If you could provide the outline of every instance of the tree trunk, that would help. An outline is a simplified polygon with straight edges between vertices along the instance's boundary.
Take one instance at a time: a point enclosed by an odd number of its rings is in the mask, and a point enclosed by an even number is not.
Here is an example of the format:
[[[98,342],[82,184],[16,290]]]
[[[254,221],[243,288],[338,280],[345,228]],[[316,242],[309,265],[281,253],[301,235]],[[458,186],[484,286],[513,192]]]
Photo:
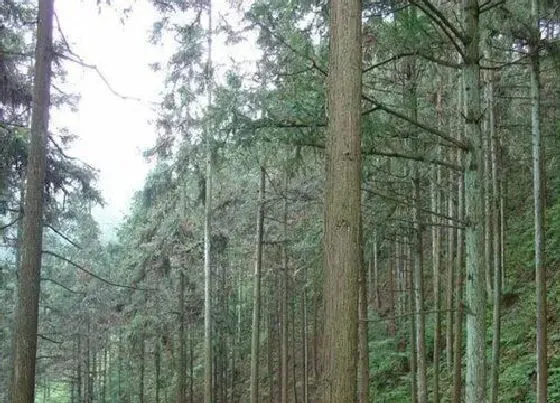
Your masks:
[[[359,350],[358,375],[358,403],[369,403],[369,380],[370,376],[369,371],[369,359],[368,336],[368,294],[367,273],[363,264],[359,277],[359,322],[358,326]]]
[[[309,397],[308,388],[308,341],[307,332],[308,326],[307,303],[307,269],[308,268],[304,267],[304,273],[303,292],[301,304],[302,314],[302,334],[303,356],[302,360],[303,390],[303,403],[308,403],[308,395]]]
[[[414,242],[413,284],[414,294],[416,322],[417,384],[417,398],[419,403],[426,403],[428,398],[426,374],[426,354],[425,331],[424,294],[424,252],[423,239],[424,227],[421,221],[422,201],[421,203],[420,175],[417,161],[412,161],[410,165],[413,184],[413,192],[412,196],[413,202]],[[414,59],[408,58],[406,66],[406,87],[405,102],[407,105],[409,117],[415,122],[417,119],[417,103],[416,64]],[[415,153],[419,153],[419,146],[420,140],[417,136],[412,140]],[[412,19],[416,19],[416,11],[414,7],[409,10]]]
[[[265,192],[265,169],[261,165],[260,170],[260,177],[259,196],[257,216],[256,246],[255,269],[253,281],[254,283],[252,335],[251,352],[250,394],[250,403],[258,403],[259,399],[258,396],[259,370],[258,372],[259,362],[260,332],[261,290],[260,292],[261,284],[262,250],[264,231],[264,214]]]
[[[204,355],[204,403],[214,403],[213,395],[212,374],[212,320],[211,316],[212,312],[211,302],[212,288],[212,278],[210,257],[211,249],[211,216],[212,194],[212,173],[213,171],[211,143],[211,125],[209,117],[206,129],[206,172],[205,195],[204,218]],[[208,1],[208,53],[207,70],[208,114],[212,103],[212,31],[213,27],[212,20],[212,0]]]
[[[538,46],[540,41],[539,8],[539,0],[531,0],[532,36],[529,42],[530,46],[529,51],[531,63],[530,68],[531,127],[533,158],[533,185],[534,207],[535,237],[535,271],[536,293],[536,311],[537,387],[537,403],[543,403],[547,401],[547,381],[548,377],[547,352],[547,321],[546,280],[546,269],[544,265],[545,246],[544,235],[544,203],[542,170],[544,165],[543,161],[540,122],[540,89],[539,52]]]
[[[500,212],[500,200],[499,173],[498,138],[495,126],[494,109],[494,74],[490,72],[487,87],[487,99],[488,121],[490,148],[491,170],[491,185],[492,195],[490,199],[491,205],[491,219],[492,235],[491,233],[493,256],[492,262],[493,270],[493,296],[492,341],[491,384],[491,388],[490,399],[491,403],[498,403],[500,350],[501,320],[501,294],[502,290],[501,253],[502,248],[501,243]]]
[[[161,376],[161,336],[159,332],[156,334],[156,340],[154,357],[155,375],[155,403],[160,403]]]
[[[177,382],[176,403],[186,403],[186,359],[186,337],[185,324],[186,320],[185,303],[185,283],[184,274],[181,270],[180,276],[179,293],[179,311],[180,315],[179,322],[179,361],[177,378]]]
[[[34,78],[31,124],[31,138],[28,151],[23,227],[21,258],[21,271],[18,283],[18,290],[15,313],[14,338],[12,358],[14,367],[11,387],[13,403],[33,403],[35,393],[35,375],[39,300],[43,225],[44,182],[46,173],[46,147],[48,135],[52,54],[53,6],[54,0],[40,0],[35,55]]]
[[[482,170],[483,162],[481,139],[481,119],[482,115],[480,91],[480,47],[479,0],[463,0],[463,12],[465,27],[465,64],[463,69],[465,102],[464,120],[466,141],[469,146],[465,156],[465,220],[467,224],[465,231],[466,270],[467,274],[466,281],[467,342],[466,349],[466,381],[465,385],[466,403],[478,403],[486,401],[486,353],[485,349],[486,329],[486,303],[484,254],[479,253],[484,250],[483,218],[483,199],[482,190],[483,174]]]
[[[281,279],[280,319],[281,329],[281,349],[281,403],[288,403],[288,315],[287,308],[288,290],[288,266],[287,243],[287,224],[288,216],[287,211],[288,207],[287,194],[288,185],[287,172],[285,174],[283,223],[283,235],[284,239],[282,245],[282,265],[283,269]]]
[[[417,403],[417,371],[416,348],[416,335],[415,331],[416,327],[414,311],[414,300],[413,281],[413,277],[411,261],[410,244],[409,240],[406,240],[405,249],[405,268],[407,288],[407,308],[409,315],[409,337],[410,353],[409,353],[411,388],[411,403]]]
[[[358,321],[358,280],[362,262],[361,233],[361,151],[360,146],[361,124],[361,84],[362,68],[361,35],[361,2],[357,0],[332,0],[330,6],[330,39],[328,93],[328,134],[326,152],[326,178],[324,244],[324,300],[325,306],[323,386],[323,403],[357,402]]]

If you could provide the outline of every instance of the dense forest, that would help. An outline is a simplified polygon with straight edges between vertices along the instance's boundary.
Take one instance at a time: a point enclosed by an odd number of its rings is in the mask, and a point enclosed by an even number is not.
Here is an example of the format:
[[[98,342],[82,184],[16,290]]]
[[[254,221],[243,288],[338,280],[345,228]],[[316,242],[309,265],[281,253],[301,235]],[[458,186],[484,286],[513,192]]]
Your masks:
[[[173,42],[175,50],[165,65],[151,66],[165,72],[154,145],[144,153],[154,164],[113,240],[105,241],[91,210],[105,201],[97,182],[98,171],[68,152],[77,133],[48,129],[52,108],[79,108],[76,96],[60,90],[69,63],[86,65],[61,32],[52,0],[2,0],[0,8],[0,401],[9,403],[202,402],[360,403],[373,402],[560,402],[560,284],[557,268],[560,260],[560,4],[555,0],[260,0],[213,4],[212,0],[148,0],[153,10],[153,30],[138,41]],[[245,43],[255,37],[256,68],[216,66],[216,47]],[[115,2],[96,0],[100,13],[127,13]],[[232,24],[219,9],[227,6],[240,20]]]

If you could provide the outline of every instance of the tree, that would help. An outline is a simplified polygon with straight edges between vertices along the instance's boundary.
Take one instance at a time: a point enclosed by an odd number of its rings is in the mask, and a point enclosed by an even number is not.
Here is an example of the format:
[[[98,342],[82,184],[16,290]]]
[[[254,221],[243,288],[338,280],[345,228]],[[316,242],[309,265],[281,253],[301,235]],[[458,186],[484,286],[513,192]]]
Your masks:
[[[25,191],[21,268],[15,317],[13,365],[12,393],[13,401],[17,403],[30,403],[34,402],[35,386],[35,367],[40,286],[43,222],[44,184],[46,173],[46,148],[49,120],[52,50],[53,12],[53,0],[40,0],[39,5],[35,59],[33,97],[31,128],[31,140],[29,146],[29,159],[27,167],[27,181]]]
[[[530,12],[531,22],[531,35],[529,39],[530,74],[531,129],[532,145],[534,213],[535,236],[534,240],[535,250],[536,310],[537,308],[536,321],[537,379],[537,403],[547,402],[548,367],[547,360],[547,318],[546,285],[546,270],[544,264],[545,249],[544,230],[544,199],[542,181],[542,170],[543,164],[540,119],[540,94],[539,61],[540,23],[539,4],[538,0],[531,0],[531,8]]]
[[[257,216],[256,247],[254,281],[252,337],[251,348],[251,378],[250,382],[251,396],[251,403],[258,403],[259,381],[259,373],[258,369],[260,340],[261,282],[261,275],[264,228],[264,216],[265,212],[264,208],[265,198],[265,168],[261,166],[260,171],[260,175],[259,198]]]
[[[360,147],[361,117],[361,2],[354,0],[332,0],[330,7],[330,34],[328,92],[328,128],[326,152],[326,175],[324,241],[324,297],[325,314],[323,403],[356,402],[358,339],[358,280],[362,262],[361,229],[361,151]]]

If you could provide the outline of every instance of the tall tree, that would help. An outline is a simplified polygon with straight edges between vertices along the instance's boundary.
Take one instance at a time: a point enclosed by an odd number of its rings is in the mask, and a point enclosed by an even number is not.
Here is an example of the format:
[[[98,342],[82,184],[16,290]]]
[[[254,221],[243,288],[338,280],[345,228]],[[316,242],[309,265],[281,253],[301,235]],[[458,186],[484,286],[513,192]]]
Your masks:
[[[212,277],[210,257],[211,249],[211,226],[212,192],[212,173],[213,175],[211,131],[212,129],[211,120],[208,115],[206,130],[206,171],[205,194],[204,219],[204,358],[204,403],[213,403],[212,373],[212,309],[211,305],[212,287]],[[207,36],[208,56],[206,69],[207,91],[207,113],[210,114],[210,109],[212,105],[212,84],[213,80],[212,73],[212,31],[213,27],[212,20],[212,0],[208,1],[208,29]]]
[[[43,225],[44,187],[46,172],[46,147],[48,135],[52,62],[53,53],[52,42],[54,0],[40,0],[37,30],[37,39],[35,53],[34,81],[31,128],[31,140],[29,146],[24,210],[21,266],[15,315],[13,364],[12,395],[14,403],[30,403],[34,402],[35,382],[35,370],[41,266]]]
[[[361,229],[361,151],[360,147],[361,127],[362,56],[361,45],[361,2],[357,0],[332,0],[330,6],[330,29],[328,95],[328,129],[326,151],[326,170],[324,248],[324,302],[325,310],[323,403],[357,402],[358,316],[358,280],[362,262]]]
[[[537,335],[536,339],[537,359],[537,403],[543,403],[547,401],[547,382],[548,376],[547,353],[547,313],[546,290],[546,270],[544,264],[545,245],[544,236],[544,199],[542,182],[543,182],[542,174],[543,166],[541,131],[540,124],[540,90],[539,61],[540,25],[539,0],[531,0],[531,35],[529,41],[530,73],[531,123],[532,150],[533,164],[533,181],[535,244],[535,270],[536,292],[536,327]]]
[[[254,285],[253,294],[253,316],[252,331],[251,354],[250,398],[250,403],[258,403],[259,381],[259,374],[258,367],[259,361],[261,304],[261,278],[262,256],[264,225],[265,181],[265,168],[260,166],[259,196],[257,218],[256,244],[255,269],[253,281]]]
[[[464,36],[464,55],[463,79],[465,108],[464,115],[465,139],[469,146],[465,156],[465,219],[468,224],[465,231],[466,283],[466,324],[467,328],[465,397],[467,403],[486,402],[486,355],[485,350],[486,328],[486,305],[484,255],[480,252],[484,250],[483,217],[483,200],[482,187],[483,173],[481,120],[482,114],[480,88],[480,23],[479,18],[480,6],[478,0],[463,0]]]

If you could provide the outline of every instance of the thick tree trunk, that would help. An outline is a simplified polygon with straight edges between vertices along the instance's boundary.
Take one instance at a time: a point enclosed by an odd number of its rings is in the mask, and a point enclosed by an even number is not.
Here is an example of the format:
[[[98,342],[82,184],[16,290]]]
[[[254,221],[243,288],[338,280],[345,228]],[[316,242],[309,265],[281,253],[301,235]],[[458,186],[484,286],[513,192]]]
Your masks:
[[[265,192],[265,171],[264,167],[260,167],[260,177],[259,196],[257,217],[255,268],[253,282],[253,313],[252,332],[251,355],[250,392],[250,403],[258,403],[259,387],[259,367],[260,328],[261,294],[261,278],[262,256],[262,250],[264,231],[264,214]]]
[[[465,102],[464,120],[466,141],[469,146],[465,156],[465,220],[467,224],[465,234],[466,268],[467,275],[466,280],[467,341],[466,350],[466,381],[465,385],[466,403],[478,403],[486,401],[486,353],[485,348],[486,330],[486,290],[485,285],[484,254],[480,253],[484,248],[483,219],[483,202],[482,187],[483,177],[482,166],[483,166],[481,122],[482,115],[480,89],[480,49],[479,0],[463,0],[463,9],[465,37],[465,64],[463,71]]]
[[[537,387],[537,403],[543,403],[547,401],[547,381],[548,377],[547,350],[547,312],[546,289],[546,269],[544,265],[545,248],[544,233],[544,222],[543,167],[542,145],[540,123],[540,81],[538,45],[540,41],[539,8],[539,0],[531,0],[532,35],[529,52],[531,61],[530,68],[531,125],[533,164],[533,185],[534,207],[535,241],[535,271],[536,293],[536,311]]]
[[[361,230],[361,153],[360,146],[361,124],[361,87],[362,63],[361,40],[361,2],[357,0],[332,0],[330,6],[330,37],[328,95],[328,134],[326,152],[326,184],[325,207],[324,248],[325,263],[324,286],[325,320],[324,334],[323,403],[356,403],[357,395],[358,323],[358,279],[362,263]]]
[[[23,225],[23,232],[21,256],[21,272],[19,278],[15,313],[14,338],[12,358],[14,367],[12,381],[12,398],[14,403],[33,403],[35,393],[35,373],[37,342],[38,312],[39,307],[43,222],[44,184],[46,172],[46,147],[48,135],[50,99],[51,67],[52,61],[53,0],[40,0],[35,55],[34,80],[31,125],[31,137],[28,154]]]

